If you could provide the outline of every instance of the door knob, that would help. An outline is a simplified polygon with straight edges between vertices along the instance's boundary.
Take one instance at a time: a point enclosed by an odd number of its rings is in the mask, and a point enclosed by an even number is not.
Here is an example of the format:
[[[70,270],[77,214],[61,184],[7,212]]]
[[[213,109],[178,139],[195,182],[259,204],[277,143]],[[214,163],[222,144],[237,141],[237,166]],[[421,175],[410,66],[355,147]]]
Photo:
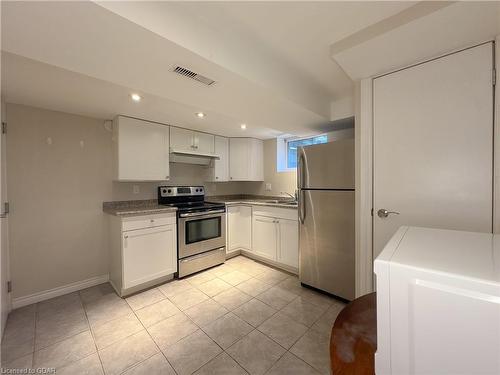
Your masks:
[[[389,211],[385,209],[379,209],[377,212],[378,217],[383,218],[387,218],[390,214],[394,214],[398,215],[401,213],[393,211]]]

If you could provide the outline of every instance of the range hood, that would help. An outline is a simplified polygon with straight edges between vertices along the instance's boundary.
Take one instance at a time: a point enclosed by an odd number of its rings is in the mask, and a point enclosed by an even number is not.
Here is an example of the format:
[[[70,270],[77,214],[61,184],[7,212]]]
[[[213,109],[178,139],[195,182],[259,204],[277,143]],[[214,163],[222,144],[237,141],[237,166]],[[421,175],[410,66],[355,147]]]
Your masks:
[[[219,156],[214,154],[208,153],[202,153],[194,151],[186,150],[174,149],[170,148],[170,162],[190,164],[203,165],[210,165],[213,160],[219,160],[220,158]]]

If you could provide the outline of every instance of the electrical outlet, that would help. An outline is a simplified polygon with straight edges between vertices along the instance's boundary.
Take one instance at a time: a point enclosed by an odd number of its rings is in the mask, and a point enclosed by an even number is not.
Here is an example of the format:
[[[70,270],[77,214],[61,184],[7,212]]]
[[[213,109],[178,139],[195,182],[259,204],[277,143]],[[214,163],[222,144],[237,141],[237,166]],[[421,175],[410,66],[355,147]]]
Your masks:
[[[271,191],[272,189],[272,187],[271,183],[265,183],[265,190],[267,191]]]
[[[138,185],[133,185],[133,194],[139,194],[140,192],[140,186]]]

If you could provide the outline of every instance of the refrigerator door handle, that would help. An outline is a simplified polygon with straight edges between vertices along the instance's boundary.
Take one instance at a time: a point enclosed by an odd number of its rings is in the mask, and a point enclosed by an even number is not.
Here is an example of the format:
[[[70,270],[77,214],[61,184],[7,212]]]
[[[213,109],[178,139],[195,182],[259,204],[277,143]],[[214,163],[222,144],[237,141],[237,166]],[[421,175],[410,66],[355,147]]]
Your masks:
[[[304,192],[303,190],[299,190],[299,203],[298,207],[299,211],[298,214],[300,223],[304,225],[305,215],[306,217],[305,206]]]
[[[304,166],[304,153],[302,148],[298,148],[298,152],[297,181],[298,189],[300,189],[304,187],[304,171],[305,173]]]

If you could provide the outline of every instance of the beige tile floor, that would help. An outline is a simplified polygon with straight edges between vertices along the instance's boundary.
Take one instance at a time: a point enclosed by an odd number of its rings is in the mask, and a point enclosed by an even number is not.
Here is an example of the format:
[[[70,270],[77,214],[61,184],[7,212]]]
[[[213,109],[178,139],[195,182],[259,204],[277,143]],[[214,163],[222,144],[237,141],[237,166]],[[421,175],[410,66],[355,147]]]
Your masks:
[[[335,299],[302,287],[296,277],[241,256],[228,260],[225,264],[181,280],[176,280],[124,299],[118,297],[108,283],[15,310],[9,316],[2,344],[2,366],[9,368],[57,368],[57,374],[128,374],[212,374],[216,375],[247,374],[329,374],[329,340],[331,328],[337,315],[344,305]]]

